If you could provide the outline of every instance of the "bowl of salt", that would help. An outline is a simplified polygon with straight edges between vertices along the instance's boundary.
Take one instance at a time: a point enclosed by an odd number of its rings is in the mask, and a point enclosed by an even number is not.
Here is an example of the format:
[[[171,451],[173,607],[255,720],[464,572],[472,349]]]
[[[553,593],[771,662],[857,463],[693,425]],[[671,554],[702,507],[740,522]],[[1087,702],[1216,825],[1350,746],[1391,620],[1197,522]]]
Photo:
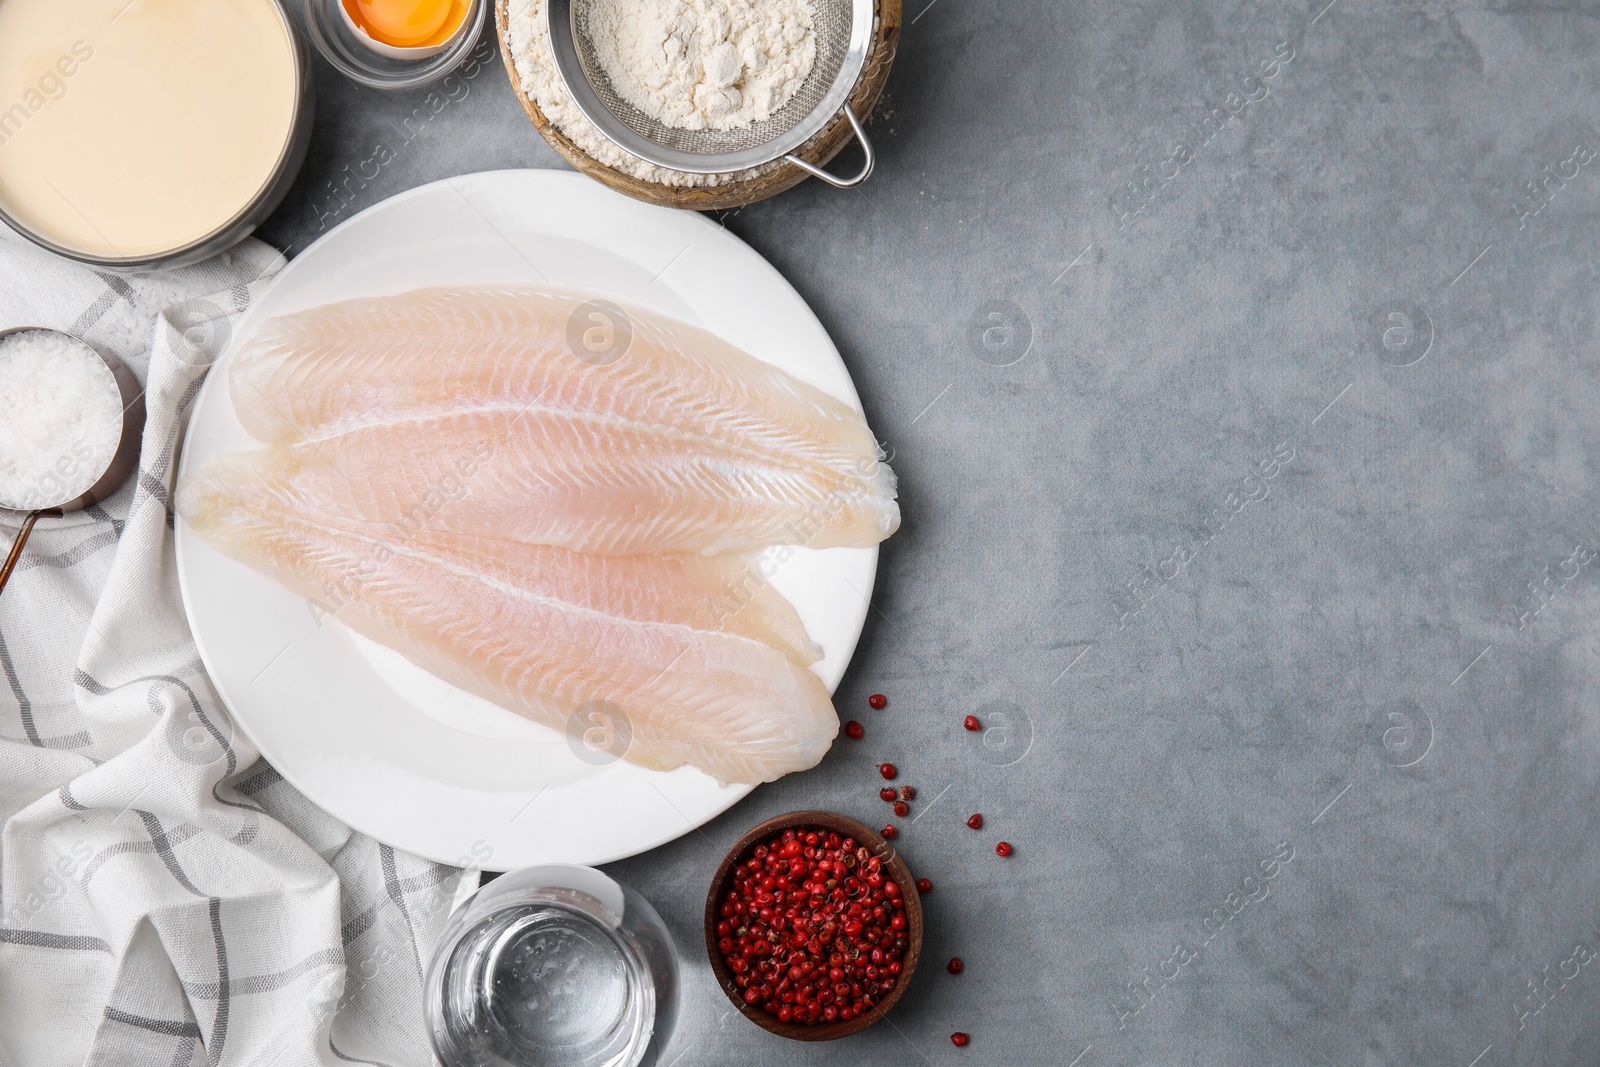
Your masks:
[[[22,327],[0,331],[0,410],[8,413],[0,423],[0,511],[21,513],[20,529],[0,569],[0,591],[5,587],[37,520],[43,517],[59,516],[86,508],[115,492],[136,466],[145,412],[141,387],[121,360],[63,332],[43,328]]]

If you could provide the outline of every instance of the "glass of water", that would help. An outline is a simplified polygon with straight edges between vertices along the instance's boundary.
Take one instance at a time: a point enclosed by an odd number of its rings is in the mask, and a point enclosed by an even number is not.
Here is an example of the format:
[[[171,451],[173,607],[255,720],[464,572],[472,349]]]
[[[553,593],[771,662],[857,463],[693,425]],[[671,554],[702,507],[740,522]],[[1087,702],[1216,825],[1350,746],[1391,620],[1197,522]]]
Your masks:
[[[671,1038],[678,1010],[678,956],[672,940],[657,912],[632,889],[591,868],[553,864],[507,873],[480,889],[450,917],[434,952],[425,984],[425,1012],[435,1054],[445,1067],[653,1067]]]

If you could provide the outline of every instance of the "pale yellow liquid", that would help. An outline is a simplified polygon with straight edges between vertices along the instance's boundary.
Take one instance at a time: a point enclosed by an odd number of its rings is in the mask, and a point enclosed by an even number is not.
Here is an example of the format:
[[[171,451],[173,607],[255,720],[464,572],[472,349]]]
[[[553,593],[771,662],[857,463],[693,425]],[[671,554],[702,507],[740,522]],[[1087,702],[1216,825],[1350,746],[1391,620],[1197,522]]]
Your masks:
[[[297,78],[293,48],[283,18],[267,0],[0,0],[0,207],[26,226],[68,249],[106,258],[146,256],[183,247],[219,229],[240,213],[267,183],[289,140],[295,111]]]

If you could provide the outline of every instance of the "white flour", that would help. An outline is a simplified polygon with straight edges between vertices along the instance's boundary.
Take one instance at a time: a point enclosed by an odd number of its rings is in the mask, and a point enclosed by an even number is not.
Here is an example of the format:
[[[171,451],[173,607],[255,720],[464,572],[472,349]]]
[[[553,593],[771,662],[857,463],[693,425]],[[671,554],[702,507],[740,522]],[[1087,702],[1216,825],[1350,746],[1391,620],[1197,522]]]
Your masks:
[[[817,47],[808,0],[589,0],[588,28],[598,59],[617,93],[650,117],[666,125],[689,130],[727,130],[765,121],[796,93],[813,67]]]
[[[31,331],[9,335],[0,341],[0,432],[0,506],[28,511],[67,502],[88,490],[110,464],[122,434],[122,400],[116,380],[104,362],[84,344],[52,332]]]
[[[507,38],[504,42],[520,80],[522,91],[539,106],[545,117],[583,151],[601,163],[643,181],[677,187],[720,186],[770,173],[785,165],[781,160],[746,170],[716,174],[696,174],[654,166],[626,152],[605,137],[578,109],[555,66],[551,50],[544,0],[509,0],[507,11]],[[650,7],[662,0],[649,0]]]

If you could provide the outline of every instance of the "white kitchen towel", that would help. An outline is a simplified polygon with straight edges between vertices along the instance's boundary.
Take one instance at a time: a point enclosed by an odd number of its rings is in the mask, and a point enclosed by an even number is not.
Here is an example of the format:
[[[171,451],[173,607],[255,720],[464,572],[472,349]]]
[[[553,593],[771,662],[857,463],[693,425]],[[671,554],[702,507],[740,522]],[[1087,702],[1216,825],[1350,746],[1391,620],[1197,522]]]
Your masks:
[[[399,1066],[433,1064],[420,1015],[422,974],[432,944],[454,900],[477,885],[477,872],[419,860],[355,833],[304,799],[236,732],[204,673],[180,602],[173,555],[171,500],[176,452],[189,406],[239,316],[285,261],[257,240],[194,268],[137,277],[96,271],[47,254],[0,226],[0,328],[32,324],[65,330],[123,358],[144,385],[148,412],[138,472],[112,499],[76,515],[40,522],[0,604],[0,1062],[9,1067],[372,1063]],[[16,531],[0,514],[3,545]]]

